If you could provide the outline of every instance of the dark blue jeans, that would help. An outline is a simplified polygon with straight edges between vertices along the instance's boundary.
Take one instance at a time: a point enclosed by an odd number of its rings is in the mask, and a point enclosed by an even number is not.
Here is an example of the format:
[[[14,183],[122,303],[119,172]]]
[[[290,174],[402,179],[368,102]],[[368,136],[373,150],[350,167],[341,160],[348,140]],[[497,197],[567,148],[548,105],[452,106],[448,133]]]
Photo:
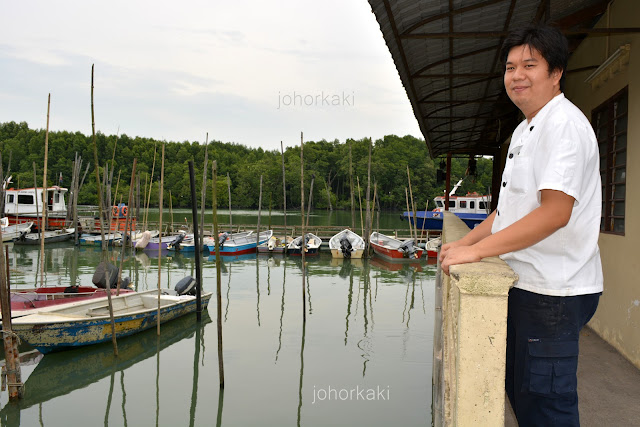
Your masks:
[[[509,291],[507,329],[506,379],[506,390],[520,427],[531,426],[579,426],[577,383],[578,350],[579,332],[595,313],[601,293],[566,297],[546,296],[514,288]]]

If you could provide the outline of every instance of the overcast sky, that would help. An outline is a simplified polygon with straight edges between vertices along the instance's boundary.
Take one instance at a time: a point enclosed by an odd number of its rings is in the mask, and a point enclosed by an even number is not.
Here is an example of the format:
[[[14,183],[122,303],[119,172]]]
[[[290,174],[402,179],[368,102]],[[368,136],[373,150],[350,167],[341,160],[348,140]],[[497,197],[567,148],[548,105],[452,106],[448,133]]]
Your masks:
[[[367,0],[201,1],[16,1],[0,0],[0,122],[26,121],[31,128],[46,128],[47,93],[51,93],[50,129],[91,133],[90,96],[91,64],[95,64],[94,103],[97,130],[107,134],[122,133],[172,141],[204,141],[207,131],[210,139],[272,149],[298,144],[302,130],[305,140],[381,137],[388,134],[421,136],[405,92]]]

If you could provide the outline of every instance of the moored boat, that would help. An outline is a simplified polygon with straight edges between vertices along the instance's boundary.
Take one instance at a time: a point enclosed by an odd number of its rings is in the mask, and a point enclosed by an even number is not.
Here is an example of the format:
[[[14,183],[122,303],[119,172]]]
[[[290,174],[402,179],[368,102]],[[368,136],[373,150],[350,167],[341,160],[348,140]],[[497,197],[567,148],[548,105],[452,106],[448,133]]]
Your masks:
[[[251,232],[238,233],[234,234],[223,233],[219,236],[220,248],[220,254],[224,256],[233,256],[252,253],[255,253],[258,245],[269,240],[273,234],[273,230],[268,230],[262,231],[257,236]],[[208,247],[211,255],[216,255],[215,242],[212,242]]]
[[[2,242],[9,242],[20,237],[21,235],[26,234],[30,232],[34,222],[30,221],[9,225],[9,220],[6,216],[1,219]]]
[[[74,229],[60,229],[58,230],[44,231],[43,234],[44,243],[46,244],[62,242],[72,239],[74,235]],[[23,234],[14,241],[14,244],[19,245],[41,245],[41,240],[40,233],[31,233],[27,234]]]
[[[322,241],[319,237],[314,234],[310,233],[306,233],[305,238],[306,245],[305,252],[305,256],[314,256],[318,254]],[[302,236],[299,236],[289,243],[287,247],[287,254],[295,256],[301,256],[302,248]]]
[[[329,246],[333,258],[348,258],[359,259],[361,258],[365,248],[365,242],[360,236],[348,229],[345,229],[334,235],[329,241]]]
[[[258,253],[265,254],[282,254],[286,253],[287,243],[281,239],[277,237],[272,235],[266,242],[262,243],[257,247]],[[291,237],[287,236],[288,241],[292,241]]]
[[[46,353],[104,342],[112,340],[108,302],[106,297],[68,304],[55,310],[27,315],[13,320],[12,330],[23,340],[42,353]],[[157,289],[143,292],[120,295],[111,299],[113,308],[117,338],[127,336],[153,327],[157,324],[158,308],[158,298],[160,298],[160,323],[165,322],[196,311],[196,297],[192,295],[158,295]],[[205,310],[213,293],[202,293],[202,308]]]
[[[400,261],[413,260],[421,258],[423,254],[423,250],[416,245],[415,245],[413,240],[401,241],[392,237],[377,232],[373,232],[370,237],[370,242],[375,254],[394,261]]]

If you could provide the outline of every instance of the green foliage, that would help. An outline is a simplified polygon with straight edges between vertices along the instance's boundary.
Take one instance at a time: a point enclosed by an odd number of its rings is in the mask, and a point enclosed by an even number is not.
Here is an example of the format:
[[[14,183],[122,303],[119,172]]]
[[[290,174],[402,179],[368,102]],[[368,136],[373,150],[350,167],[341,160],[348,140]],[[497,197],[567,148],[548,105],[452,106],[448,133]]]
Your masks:
[[[281,151],[266,151],[261,148],[250,148],[240,144],[211,141],[208,147],[207,186],[206,193],[207,207],[211,206],[213,184],[211,161],[217,160],[217,200],[219,209],[228,207],[227,172],[230,178],[232,206],[236,208],[258,208],[261,174],[263,178],[263,209],[268,209],[269,199],[274,209],[283,207]],[[410,171],[413,195],[417,210],[423,210],[428,200],[430,210],[433,206],[433,198],[444,193],[444,183],[436,183],[436,171],[441,159],[430,159],[425,141],[411,136],[388,135],[372,143],[371,196],[375,182],[382,209],[406,209],[405,188],[408,188],[407,165]],[[349,150],[352,156],[354,193],[359,179],[363,204],[366,197],[369,139],[349,140],[342,143],[338,141],[310,141],[304,143],[304,172],[305,206],[308,202],[310,182],[315,175],[312,205],[319,209],[328,208],[327,186],[333,208],[350,209],[350,189]],[[102,178],[102,167],[114,157],[115,169],[112,191],[115,191],[116,176],[122,174],[116,201],[122,197],[126,201],[134,156],[138,159],[137,170],[140,175],[141,200],[147,192],[152,178],[150,204],[157,207],[161,164],[161,142],[148,138],[97,134],[96,139]],[[38,185],[42,185],[45,131],[29,129],[27,123],[0,123],[0,149],[5,176],[9,167],[15,187],[30,187],[34,184],[33,165],[35,161]],[[170,196],[173,208],[190,206],[188,162],[194,160],[197,200],[200,201],[205,147],[202,143],[186,142],[165,142],[165,164],[164,205],[169,208]],[[49,133],[48,184],[57,184],[59,175],[63,176],[63,185],[70,185],[73,163],[76,153],[83,158],[83,174],[88,161],[93,163],[93,143],[90,135],[61,131]],[[286,148],[284,154],[288,208],[300,207],[300,146]],[[457,195],[474,191],[486,195],[491,184],[492,159],[478,158],[476,177],[466,177]],[[98,204],[95,180],[95,167],[92,163],[79,196],[80,204]],[[466,175],[467,158],[454,158],[452,162],[452,186]],[[355,192],[356,207],[359,199]]]

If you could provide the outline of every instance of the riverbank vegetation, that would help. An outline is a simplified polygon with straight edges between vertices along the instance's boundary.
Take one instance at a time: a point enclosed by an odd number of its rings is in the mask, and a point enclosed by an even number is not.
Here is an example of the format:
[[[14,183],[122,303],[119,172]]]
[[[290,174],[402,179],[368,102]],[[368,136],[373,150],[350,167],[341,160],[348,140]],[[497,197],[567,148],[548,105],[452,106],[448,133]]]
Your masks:
[[[430,209],[434,209],[433,198],[444,193],[444,182],[437,182],[437,171],[443,159],[430,159],[424,140],[409,136],[388,135],[372,142],[372,186],[376,182],[381,209],[406,210],[407,164],[410,170],[413,194],[417,210],[423,210],[428,200]],[[277,150],[270,151],[234,143],[226,143],[214,140],[208,143],[208,160],[218,160],[218,206],[228,206],[226,175],[230,176],[232,207],[237,208],[257,208],[259,202],[260,176],[263,175],[263,209],[281,209],[283,201],[281,152]],[[341,140],[304,141],[305,188],[307,195],[313,178],[313,208],[350,209],[350,177],[349,152],[351,148],[355,202],[358,207],[357,183],[359,178],[361,195],[364,203],[366,190],[369,138]],[[149,182],[153,170],[151,206],[157,206],[161,142],[150,138],[109,135],[97,133],[99,162],[114,162],[113,192],[119,175],[118,195],[127,195],[133,159],[138,158],[137,168],[142,187]],[[5,176],[12,175],[12,188],[33,187],[33,162],[36,166],[38,185],[42,183],[45,129],[30,129],[26,122],[0,123],[0,150]],[[188,160],[194,160],[197,172],[196,183],[201,187],[205,149],[204,143],[196,141],[165,142],[165,205],[169,206],[169,192],[173,207],[189,207]],[[93,160],[93,147],[91,137],[80,132],[57,131],[49,133],[48,184],[69,185],[76,153],[86,162]],[[288,207],[300,207],[300,146],[288,147],[284,152]],[[473,191],[487,195],[491,184],[492,159],[477,158],[475,176],[467,176],[457,194],[462,195]],[[79,196],[79,204],[98,204],[94,173],[89,173]],[[467,173],[468,161],[466,157],[452,159],[452,186]],[[211,167],[209,162],[207,186],[207,208],[211,205]],[[157,148],[156,163],[154,170],[154,153]]]

